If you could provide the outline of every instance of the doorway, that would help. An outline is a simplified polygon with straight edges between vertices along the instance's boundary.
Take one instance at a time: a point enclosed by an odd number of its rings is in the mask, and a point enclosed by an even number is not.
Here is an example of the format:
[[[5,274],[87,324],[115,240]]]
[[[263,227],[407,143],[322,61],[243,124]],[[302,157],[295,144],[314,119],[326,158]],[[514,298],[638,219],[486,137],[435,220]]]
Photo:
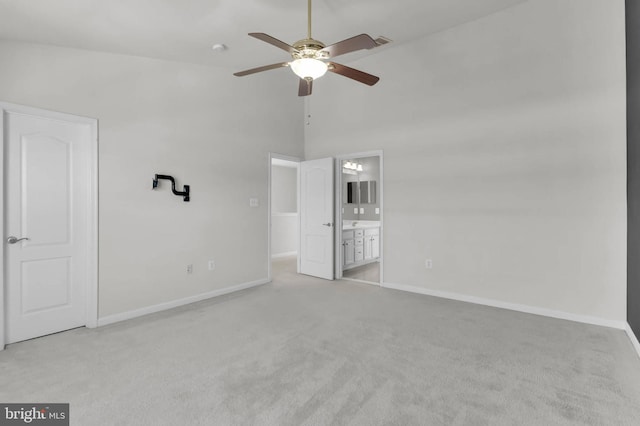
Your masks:
[[[345,155],[338,157],[336,171],[336,272],[336,277],[380,286],[383,280],[383,155],[381,151]]]
[[[334,185],[334,157],[305,161],[276,154],[270,154],[269,181],[269,215],[268,234],[269,280],[272,280],[276,262],[281,263],[278,259],[296,257],[296,273],[329,280],[334,280],[334,200],[335,196]],[[295,190],[291,183],[278,183],[279,167],[297,168]],[[278,193],[282,188],[287,195],[282,197],[290,207],[283,212],[277,207]],[[287,237],[287,249],[277,249],[277,240]],[[290,212],[294,205],[290,197],[296,194],[296,212]],[[286,228],[278,228],[277,221],[290,222]],[[284,180],[292,182],[292,176]],[[297,252],[289,251],[293,246]],[[297,227],[292,226],[295,219]],[[294,270],[290,267],[290,273]]]
[[[296,158],[272,153],[269,159],[270,164],[269,185],[269,280],[273,280],[273,275],[279,276],[287,274],[294,274],[300,272],[299,249],[300,221],[299,178],[300,174],[300,160]]]
[[[2,162],[2,206],[0,210],[4,227],[4,242],[0,247],[0,254],[3,259],[3,282],[0,294],[0,351],[7,344],[82,326],[97,327],[97,321],[97,120],[0,102],[0,130],[3,137]]]

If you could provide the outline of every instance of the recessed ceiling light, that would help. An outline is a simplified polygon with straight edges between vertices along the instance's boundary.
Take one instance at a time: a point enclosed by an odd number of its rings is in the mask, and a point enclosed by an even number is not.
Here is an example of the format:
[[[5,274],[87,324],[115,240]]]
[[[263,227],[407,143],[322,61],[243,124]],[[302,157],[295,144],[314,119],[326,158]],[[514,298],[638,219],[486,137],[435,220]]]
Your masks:
[[[212,46],[212,50],[216,52],[221,52],[227,50],[227,46],[223,44],[215,44]]]

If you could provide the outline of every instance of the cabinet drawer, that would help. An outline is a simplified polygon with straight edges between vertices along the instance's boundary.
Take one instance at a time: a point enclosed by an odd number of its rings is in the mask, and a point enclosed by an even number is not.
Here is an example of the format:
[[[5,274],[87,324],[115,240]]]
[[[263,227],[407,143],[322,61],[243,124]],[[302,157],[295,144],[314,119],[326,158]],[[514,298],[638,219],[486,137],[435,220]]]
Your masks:
[[[360,229],[353,231],[355,234],[355,238],[360,238],[364,236],[364,231],[363,229]]]
[[[362,246],[364,243],[364,239],[362,238],[356,238],[355,241],[355,245],[358,246]]]
[[[379,228],[371,228],[365,230],[365,236],[378,235],[379,235]]]
[[[352,230],[348,230],[350,231],[343,231],[342,236],[343,240],[352,239],[354,238],[354,231]]]
[[[356,247],[355,252],[355,262],[360,261],[364,259],[364,255],[363,252],[362,247]]]

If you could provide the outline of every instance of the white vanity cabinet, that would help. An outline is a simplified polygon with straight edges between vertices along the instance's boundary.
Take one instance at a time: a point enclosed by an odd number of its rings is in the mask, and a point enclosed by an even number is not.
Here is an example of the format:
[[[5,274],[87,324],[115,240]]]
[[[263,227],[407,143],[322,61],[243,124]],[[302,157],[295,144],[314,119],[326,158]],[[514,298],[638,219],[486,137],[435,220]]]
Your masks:
[[[372,258],[376,259],[380,257],[380,238],[379,234],[375,234],[377,235],[372,235],[371,240],[372,254]]]
[[[361,229],[354,230],[355,244],[354,243],[355,249],[355,253],[354,255],[356,263],[362,262],[364,258],[364,247],[363,249],[364,241],[364,231],[365,230]]]
[[[353,231],[343,232],[343,266],[352,265],[355,261],[355,249],[353,235]]]
[[[380,254],[379,239],[379,228],[371,228],[369,229],[365,229],[364,236],[364,260],[369,260],[378,258]]]
[[[379,258],[380,254],[379,237],[380,227],[373,227],[371,228],[344,230],[342,234],[343,258],[343,268],[346,269],[375,261]]]
[[[363,260],[363,230],[350,230],[346,231],[343,231],[342,241],[343,249],[343,266],[352,265]]]

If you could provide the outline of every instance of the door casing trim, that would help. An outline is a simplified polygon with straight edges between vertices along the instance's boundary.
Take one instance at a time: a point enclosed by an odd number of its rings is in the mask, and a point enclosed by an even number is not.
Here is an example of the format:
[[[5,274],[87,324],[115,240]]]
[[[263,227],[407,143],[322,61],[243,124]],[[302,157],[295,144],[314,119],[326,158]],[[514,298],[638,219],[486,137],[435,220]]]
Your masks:
[[[6,236],[5,227],[5,184],[4,180],[5,166],[5,135],[4,126],[6,114],[11,113],[30,115],[79,124],[89,125],[91,134],[90,144],[85,161],[88,161],[87,186],[89,190],[89,196],[87,208],[89,215],[87,223],[87,240],[88,254],[85,320],[86,327],[93,328],[98,327],[98,119],[91,118],[62,113],[0,101],[0,133],[2,145],[0,151],[0,221],[3,231],[3,240]],[[6,281],[4,241],[0,245],[0,275],[2,276],[0,292],[0,351],[5,349],[6,341]]]

